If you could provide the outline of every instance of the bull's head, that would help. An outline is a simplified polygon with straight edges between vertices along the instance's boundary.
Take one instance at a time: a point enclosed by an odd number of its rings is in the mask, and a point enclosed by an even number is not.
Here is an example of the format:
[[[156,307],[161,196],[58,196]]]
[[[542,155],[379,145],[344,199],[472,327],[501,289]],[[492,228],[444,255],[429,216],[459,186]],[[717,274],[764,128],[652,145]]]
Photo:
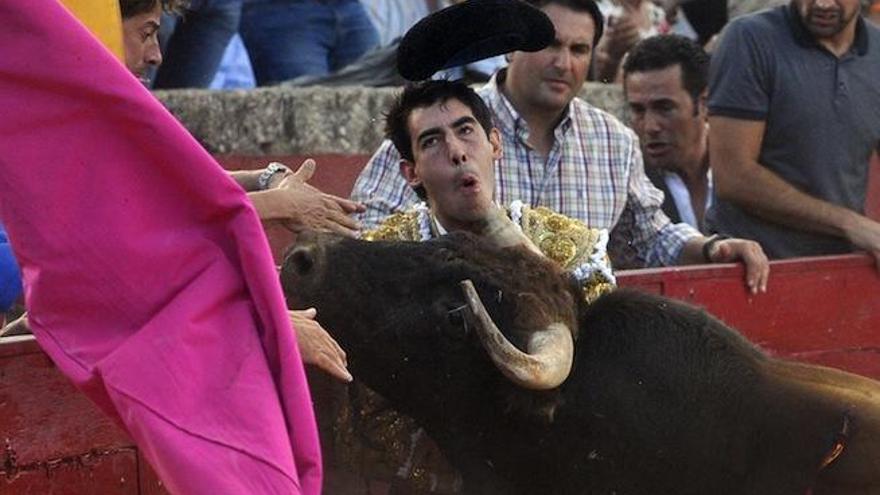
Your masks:
[[[568,375],[572,365],[576,296],[567,279],[555,266],[521,247],[505,248],[501,257],[497,249],[468,234],[456,234],[426,243],[371,243],[341,238],[325,234],[307,234],[300,237],[296,246],[287,254],[282,269],[282,282],[291,307],[316,306],[322,323],[330,331],[358,328],[357,332],[335,335],[342,345],[356,354],[363,352],[394,370],[400,367],[394,360],[424,359],[423,365],[436,364],[436,356],[424,356],[419,349],[429,349],[438,354],[454,340],[468,341],[468,331],[473,328],[490,359],[501,373],[520,388],[546,390],[558,387]],[[351,273],[358,273],[357,280],[345,280]],[[382,294],[382,302],[377,303],[374,294]],[[423,308],[419,314],[413,314],[413,308]],[[372,262],[381,256],[381,263]]]

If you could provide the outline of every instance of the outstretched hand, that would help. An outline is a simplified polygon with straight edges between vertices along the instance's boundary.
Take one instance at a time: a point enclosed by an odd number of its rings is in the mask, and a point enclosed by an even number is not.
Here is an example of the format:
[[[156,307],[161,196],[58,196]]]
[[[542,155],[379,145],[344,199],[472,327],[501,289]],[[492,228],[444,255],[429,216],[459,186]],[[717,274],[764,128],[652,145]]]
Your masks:
[[[731,238],[716,242],[708,254],[711,261],[719,263],[741,261],[745,264],[746,274],[746,283],[752,294],[760,292],[766,292],[769,275],[769,260],[760,245],[756,242],[748,240]]]
[[[355,238],[360,226],[349,214],[365,211],[364,205],[336,196],[324,193],[308,183],[314,173],[316,166],[314,159],[306,159],[295,173],[277,174],[279,178],[274,180],[267,190],[249,192],[248,194],[261,219],[267,221],[278,222],[295,233],[308,229],[329,231]]]
[[[289,317],[296,333],[297,341],[303,361],[316,366],[335,377],[345,382],[351,382],[353,378],[347,369],[347,358],[345,353],[338,344],[315,319],[316,311],[313,307],[305,310],[289,310]]]

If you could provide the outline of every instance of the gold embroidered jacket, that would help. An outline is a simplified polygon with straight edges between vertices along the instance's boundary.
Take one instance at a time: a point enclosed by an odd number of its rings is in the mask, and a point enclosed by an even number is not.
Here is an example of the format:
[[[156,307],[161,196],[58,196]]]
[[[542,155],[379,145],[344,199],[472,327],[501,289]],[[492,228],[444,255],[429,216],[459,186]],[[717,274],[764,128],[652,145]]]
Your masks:
[[[586,300],[590,303],[603,294],[614,289],[616,283],[610,267],[610,261],[606,253],[607,231],[590,228],[580,221],[555,212],[545,207],[532,208],[516,202],[505,208],[511,218],[544,255],[577,278],[582,284]],[[410,210],[389,216],[375,229],[364,232],[362,238],[368,240],[422,241],[439,236],[437,225],[425,204],[423,203]]]

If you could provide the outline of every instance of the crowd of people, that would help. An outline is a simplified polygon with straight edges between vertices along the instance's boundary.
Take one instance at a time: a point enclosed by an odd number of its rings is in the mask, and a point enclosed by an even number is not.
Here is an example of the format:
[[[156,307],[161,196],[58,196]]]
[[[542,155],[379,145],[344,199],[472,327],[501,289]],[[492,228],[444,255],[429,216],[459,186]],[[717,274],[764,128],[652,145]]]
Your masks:
[[[880,3],[855,0],[797,0],[728,21],[728,12],[749,2],[706,0],[525,0],[548,16],[556,31],[554,43],[539,52],[515,52],[458,74],[483,74],[490,79],[480,90],[444,79],[408,85],[387,115],[386,137],[357,180],[350,200],[324,193],[307,184],[316,164],[310,159],[294,172],[274,162],[259,170],[230,172],[233,179],[245,190],[262,220],[281,223],[294,231],[316,228],[369,239],[423,240],[453,231],[513,232],[511,239],[559,263],[583,282],[588,300],[613,287],[614,269],[706,263],[744,262],[747,288],[754,294],[768,290],[769,259],[860,251],[870,252],[880,266],[880,224],[864,215],[870,156],[880,148],[880,31],[870,21],[880,16]],[[376,50],[389,50],[416,21],[450,3],[445,1],[377,0],[121,0],[126,68],[153,88],[208,87],[228,70],[240,39],[256,86],[336,73]],[[343,380],[350,380],[343,351],[321,328],[314,310],[291,312],[305,361],[318,365]],[[623,84],[629,119],[625,123],[577,96],[590,79]],[[522,227],[524,218],[534,218],[531,226],[552,216],[577,234],[541,244]],[[19,296],[20,278],[0,229],[3,305]]]
[[[159,37],[166,60],[150,73],[152,87],[159,89],[192,88],[236,89],[275,84],[318,84],[337,81],[378,86],[400,84],[401,80],[387,77],[394,64],[393,54],[400,39],[410,27],[429,14],[462,0],[191,0],[180,2],[164,16]],[[711,50],[719,33],[728,20],[760,9],[785,4],[784,0],[756,1],[741,0],[602,0],[597,3],[604,18],[603,35],[596,47],[589,79],[604,82],[621,82],[623,57],[640,40],[656,34],[680,34]],[[442,73],[438,77],[467,77],[469,81],[484,81],[505,64],[501,56]],[[880,20],[880,3],[863,4],[865,17]]]

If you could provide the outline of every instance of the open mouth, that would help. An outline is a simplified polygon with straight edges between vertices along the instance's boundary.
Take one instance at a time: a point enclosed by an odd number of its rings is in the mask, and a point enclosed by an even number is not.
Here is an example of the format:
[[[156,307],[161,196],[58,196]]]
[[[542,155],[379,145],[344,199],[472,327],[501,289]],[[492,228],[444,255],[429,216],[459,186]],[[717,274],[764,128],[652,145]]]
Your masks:
[[[459,189],[465,192],[477,192],[480,188],[480,184],[479,180],[475,175],[471,174],[465,174],[459,179],[458,184]]]

